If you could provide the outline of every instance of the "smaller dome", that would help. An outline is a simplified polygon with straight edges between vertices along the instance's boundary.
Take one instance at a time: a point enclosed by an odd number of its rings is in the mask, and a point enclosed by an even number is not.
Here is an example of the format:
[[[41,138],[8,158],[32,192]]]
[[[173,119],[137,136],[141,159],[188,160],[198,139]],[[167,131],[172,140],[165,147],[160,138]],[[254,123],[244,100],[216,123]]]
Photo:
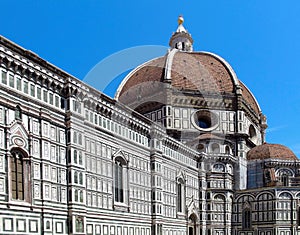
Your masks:
[[[298,159],[295,155],[288,147],[278,144],[274,144],[264,143],[264,144],[257,146],[250,150],[247,154],[247,160],[256,160],[271,159],[290,160],[295,161],[293,160],[298,160]]]

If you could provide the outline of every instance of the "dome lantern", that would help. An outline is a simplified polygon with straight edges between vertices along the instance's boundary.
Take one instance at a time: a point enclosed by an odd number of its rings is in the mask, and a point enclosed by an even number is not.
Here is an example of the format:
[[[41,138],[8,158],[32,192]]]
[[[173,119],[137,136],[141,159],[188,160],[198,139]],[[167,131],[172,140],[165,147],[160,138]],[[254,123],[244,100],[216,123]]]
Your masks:
[[[176,31],[172,36],[170,39],[169,44],[172,49],[174,48],[179,50],[182,51],[193,51],[193,40],[191,36],[188,32],[184,27],[183,25],[184,19],[182,16],[179,16],[178,19],[178,26]]]

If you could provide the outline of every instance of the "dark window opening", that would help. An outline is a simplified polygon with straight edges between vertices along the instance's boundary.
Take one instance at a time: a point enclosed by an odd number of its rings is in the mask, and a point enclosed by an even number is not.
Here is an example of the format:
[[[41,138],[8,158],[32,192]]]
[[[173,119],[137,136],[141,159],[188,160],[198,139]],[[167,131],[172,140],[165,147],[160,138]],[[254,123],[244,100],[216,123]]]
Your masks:
[[[242,219],[242,223],[243,229],[250,229],[251,227],[251,212],[249,208],[245,209],[244,208]]]
[[[124,195],[123,178],[123,168],[122,163],[118,160],[116,160],[114,165],[115,171],[115,201],[118,202],[124,202]]]
[[[297,223],[299,227],[300,225],[300,207],[298,207],[297,212]]]
[[[289,186],[289,176],[287,174],[283,174],[281,177],[281,181],[283,186]]]
[[[177,204],[178,212],[182,212],[182,185],[180,182],[177,186],[177,196],[178,194],[177,199]]]
[[[17,105],[15,109],[15,119],[18,120],[22,120],[22,111],[19,105]]]
[[[25,175],[24,172],[26,164],[23,159],[23,157],[21,153],[19,152],[15,152],[12,154],[11,165],[10,164],[11,172],[11,185],[12,199],[19,200],[23,200],[25,199],[24,192],[24,188],[25,178],[24,180]]]

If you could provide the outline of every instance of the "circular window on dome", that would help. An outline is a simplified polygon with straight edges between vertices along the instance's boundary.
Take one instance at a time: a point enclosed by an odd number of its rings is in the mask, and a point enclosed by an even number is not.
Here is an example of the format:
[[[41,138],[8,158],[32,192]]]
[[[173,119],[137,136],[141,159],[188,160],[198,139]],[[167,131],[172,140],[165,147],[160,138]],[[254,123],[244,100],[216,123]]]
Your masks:
[[[219,122],[217,114],[211,111],[207,110],[199,110],[195,112],[192,117],[192,122],[194,126],[198,129],[205,131],[209,131],[215,129],[218,125]]]

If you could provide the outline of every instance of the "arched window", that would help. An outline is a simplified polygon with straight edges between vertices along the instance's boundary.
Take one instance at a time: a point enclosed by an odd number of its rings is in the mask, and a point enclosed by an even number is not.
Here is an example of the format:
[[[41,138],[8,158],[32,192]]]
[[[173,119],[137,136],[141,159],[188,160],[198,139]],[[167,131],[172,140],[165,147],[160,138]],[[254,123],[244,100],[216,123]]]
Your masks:
[[[83,185],[83,175],[80,171],[79,176],[79,184],[82,185]]]
[[[79,193],[77,189],[75,191],[75,201],[78,202],[79,200],[78,201],[79,194],[78,196]]]
[[[282,183],[283,186],[289,186],[289,176],[286,174],[282,174],[281,177],[281,179],[280,179]]]
[[[196,235],[196,224],[197,218],[195,214],[193,214],[189,216],[188,232],[188,235]]]
[[[22,154],[19,152],[14,152],[11,161],[11,183],[12,195],[12,199],[24,200],[24,163]]]
[[[123,159],[121,158],[116,158],[114,164],[114,179],[115,177],[114,184],[114,193],[115,193],[114,197],[116,202],[120,202],[123,203],[124,201],[124,171],[125,163]]]
[[[185,50],[185,42],[182,42],[182,50]]]
[[[181,177],[178,181],[177,186],[177,212],[182,212],[180,213],[184,212],[185,199],[184,196],[184,182],[182,178]]]
[[[24,200],[28,201],[29,200],[29,196],[27,188],[30,179],[28,178],[30,170],[29,169],[29,164],[24,155],[21,151],[12,151],[12,156],[10,160],[10,173],[11,193],[11,198],[15,200]]]
[[[283,169],[279,169],[276,173],[276,174],[278,178],[278,182],[279,180],[280,185],[285,186],[290,186],[290,180],[292,176],[293,178],[294,174],[290,169],[286,168]]]
[[[230,148],[231,147],[227,146],[225,148],[225,153],[229,155],[230,153]]]
[[[250,229],[251,227],[251,221],[252,223],[251,216],[251,212],[250,207],[249,209],[248,207],[244,209],[242,215],[242,225],[243,229]]]
[[[78,184],[78,172],[75,171],[74,176],[74,183]]]
[[[74,150],[74,163],[77,164],[78,163],[77,158],[77,150]]]
[[[82,145],[82,134],[80,132],[78,136],[78,141],[79,145]]]
[[[76,226],[76,232],[84,232],[84,220],[82,216],[76,216],[76,224],[75,222]]]
[[[84,191],[80,190],[80,201],[82,204],[84,200],[83,196],[83,192]]]
[[[82,165],[83,164],[82,153],[83,152],[79,151],[79,164]]]
[[[22,111],[19,105],[17,105],[15,109],[15,119],[18,120],[22,120]]]
[[[219,144],[215,143],[214,142],[211,146],[211,149],[212,153],[219,153],[220,151],[220,149]]]
[[[77,143],[77,133],[78,132],[74,131],[73,136],[73,142],[76,143]]]
[[[50,221],[47,221],[46,224],[46,228],[47,230],[51,229]]]

